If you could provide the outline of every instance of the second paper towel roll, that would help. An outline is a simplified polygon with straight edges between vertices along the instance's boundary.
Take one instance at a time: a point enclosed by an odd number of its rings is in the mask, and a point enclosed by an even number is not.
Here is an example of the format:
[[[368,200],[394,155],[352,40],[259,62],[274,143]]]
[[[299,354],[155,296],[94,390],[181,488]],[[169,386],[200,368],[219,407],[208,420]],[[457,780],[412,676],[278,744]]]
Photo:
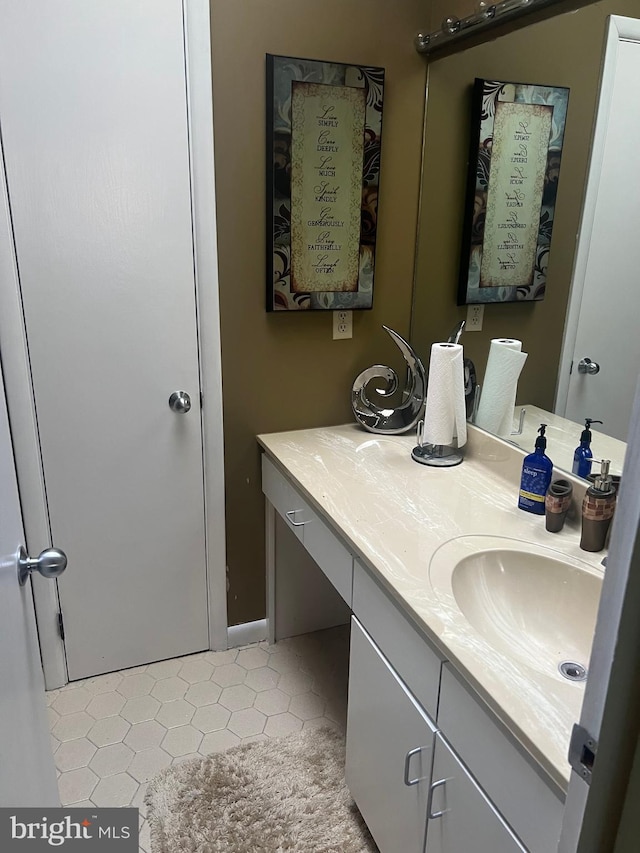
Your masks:
[[[424,426],[423,441],[428,444],[439,445],[451,445],[456,435],[458,448],[467,442],[464,390],[463,348],[460,344],[442,343],[434,343],[431,349]]]
[[[475,420],[476,425],[496,435],[506,436],[511,435],[518,380],[528,354],[522,352],[522,342],[514,339],[501,338],[492,340],[477,414]]]

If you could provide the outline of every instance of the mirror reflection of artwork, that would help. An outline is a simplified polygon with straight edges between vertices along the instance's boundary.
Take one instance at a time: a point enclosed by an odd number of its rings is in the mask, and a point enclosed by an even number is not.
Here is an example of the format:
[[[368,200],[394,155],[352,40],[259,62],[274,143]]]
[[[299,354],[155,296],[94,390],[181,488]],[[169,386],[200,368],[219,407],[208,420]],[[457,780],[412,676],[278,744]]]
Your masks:
[[[569,91],[565,88],[501,82],[476,79],[474,91],[471,147],[459,283],[458,304],[541,300],[544,296]]]

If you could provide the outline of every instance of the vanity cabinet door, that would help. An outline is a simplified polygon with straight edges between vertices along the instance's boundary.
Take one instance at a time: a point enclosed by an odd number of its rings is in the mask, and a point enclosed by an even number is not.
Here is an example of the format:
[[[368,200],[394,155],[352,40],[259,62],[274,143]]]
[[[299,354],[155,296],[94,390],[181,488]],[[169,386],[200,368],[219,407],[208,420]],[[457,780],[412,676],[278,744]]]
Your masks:
[[[430,781],[435,728],[356,619],[352,617],[346,759],[346,778],[348,786],[379,848],[382,853],[423,853],[427,802]]]
[[[438,731],[435,740],[435,749],[427,831],[426,853],[526,853],[525,849],[519,842],[445,741]]]

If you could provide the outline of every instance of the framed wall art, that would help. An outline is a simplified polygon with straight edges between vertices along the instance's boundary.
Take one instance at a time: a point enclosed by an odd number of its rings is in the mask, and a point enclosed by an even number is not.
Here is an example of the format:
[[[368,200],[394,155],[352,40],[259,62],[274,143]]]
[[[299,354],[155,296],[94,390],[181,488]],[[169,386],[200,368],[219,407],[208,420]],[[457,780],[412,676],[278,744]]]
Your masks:
[[[373,302],[384,79],[382,68],[267,55],[267,311],[369,309]]]
[[[476,79],[473,92],[472,125],[458,293],[458,305],[498,302],[540,301],[544,296],[569,95],[569,88]]]

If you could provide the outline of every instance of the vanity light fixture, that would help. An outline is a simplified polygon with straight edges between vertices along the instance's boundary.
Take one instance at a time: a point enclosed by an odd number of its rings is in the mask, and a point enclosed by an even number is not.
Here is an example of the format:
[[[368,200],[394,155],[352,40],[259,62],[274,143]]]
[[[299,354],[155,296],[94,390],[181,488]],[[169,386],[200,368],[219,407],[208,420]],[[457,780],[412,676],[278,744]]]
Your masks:
[[[561,2],[561,0],[502,0],[492,3],[487,0],[476,0],[476,11],[470,15],[461,19],[455,16],[449,16],[443,20],[441,29],[427,34],[420,32],[415,36],[414,42],[417,52],[423,54],[430,54],[449,44],[456,40],[466,37],[485,29]]]

